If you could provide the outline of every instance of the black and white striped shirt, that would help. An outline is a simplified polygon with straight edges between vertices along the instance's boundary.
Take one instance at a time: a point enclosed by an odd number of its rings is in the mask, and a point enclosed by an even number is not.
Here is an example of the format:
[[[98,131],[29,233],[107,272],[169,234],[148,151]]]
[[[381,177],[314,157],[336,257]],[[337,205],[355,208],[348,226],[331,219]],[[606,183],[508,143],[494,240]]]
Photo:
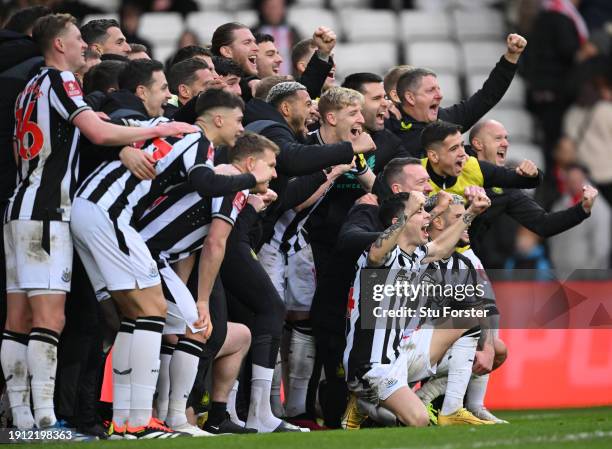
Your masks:
[[[149,248],[154,259],[160,262],[174,263],[188,256],[202,247],[204,238],[208,235],[210,224],[215,217],[224,220],[233,226],[238,215],[246,205],[249,191],[245,190],[222,197],[212,198],[208,197],[202,198],[196,191],[184,192],[184,188],[179,188],[159,198],[154,203],[134,225]]]
[[[113,161],[103,165],[87,179],[79,189],[77,195],[96,204],[109,213],[110,219],[127,223],[131,223],[140,218],[143,214],[157,199],[183,184],[189,182],[191,190],[195,190],[202,196],[219,196],[255,187],[255,177],[250,174],[234,176],[215,175],[213,168],[214,149],[211,143],[201,132],[189,134],[181,138],[176,137],[156,138],[146,144],[143,150],[152,155],[156,161],[155,170],[157,175],[154,180],[140,180],[118,161]]]
[[[72,199],[75,193],[78,174],[78,147],[80,132],[73,124],[73,120],[80,112],[91,109],[83,100],[81,89],[73,73],[44,66],[37,75],[30,80],[18,98],[15,107],[15,147],[18,158],[17,186],[9,204],[6,216],[7,220],[41,220],[70,221]]]
[[[372,276],[375,272],[378,279],[376,284],[394,285],[399,282],[418,283],[418,278],[423,260],[427,257],[427,246],[419,246],[412,254],[407,254],[397,245],[389,254],[386,262],[375,271],[368,267],[368,253],[364,251],[357,263],[358,268],[352,288],[350,289],[348,303],[347,340],[344,356],[344,367],[349,381],[363,374],[368,366],[376,364],[390,364],[399,356],[399,346],[406,329],[415,328],[418,324],[419,318],[402,317],[392,318],[386,316],[374,318],[363,315],[371,312],[374,306],[379,307],[383,310],[400,310],[407,307],[414,308],[408,296],[385,295],[381,301],[374,301],[374,297],[365,297],[361,292],[362,276]],[[386,272],[382,278],[378,274]]]

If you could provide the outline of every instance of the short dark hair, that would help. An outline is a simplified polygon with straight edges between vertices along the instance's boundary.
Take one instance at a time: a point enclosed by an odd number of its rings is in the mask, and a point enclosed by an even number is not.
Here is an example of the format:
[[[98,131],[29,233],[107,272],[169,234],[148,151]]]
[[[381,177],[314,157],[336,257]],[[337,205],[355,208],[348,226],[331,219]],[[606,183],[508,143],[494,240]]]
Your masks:
[[[83,40],[89,45],[96,43],[104,43],[108,37],[107,36],[108,29],[114,27],[120,28],[118,21],[114,19],[95,19],[88,22],[80,28]]]
[[[387,228],[391,225],[394,218],[399,218],[400,214],[404,214],[406,203],[410,197],[410,192],[401,192],[395,194],[392,196],[385,199],[380,206],[379,211],[379,218],[384,227]]]
[[[292,65],[295,72],[297,69],[297,63],[305,57],[309,52],[315,48],[314,42],[312,38],[308,39],[305,39],[299,42],[294,46],[292,50],[291,57]]]
[[[212,57],[211,51],[203,47],[196,45],[190,45],[177,50],[177,51],[172,59],[170,64],[170,68],[174,65],[180,62],[185,60],[190,59],[196,56],[207,56]]]
[[[149,49],[145,45],[137,43],[130,43],[130,49],[129,53],[131,54],[136,53],[143,52],[149,55]]]
[[[73,24],[76,26],[77,21],[71,14],[50,14],[39,18],[35,23],[32,30],[32,38],[39,47],[43,53],[50,49],[53,40],[65,31],[69,24]]]
[[[382,83],[383,79],[378,75],[373,73],[367,72],[361,72],[348,75],[342,84],[342,88],[343,87],[355,90],[363,94],[364,92],[363,88],[364,84],[373,83]]]
[[[274,43],[275,39],[272,35],[264,33],[258,33],[255,35],[256,43],[259,44],[265,42],[270,42]]]
[[[224,46],[228,46],[232,44],[234,40],[234,31],[242,29],[250,29],[246,25],[236,22],[230,22],[224,24],[220,26],[214,31],[211,42],[211,52],[217,56],[221,56],[220,49]]]
[[[19,33],[26,34],[34,25],[39,18],[52,14],[52,10],[45,6],[33,6],[16,11],[8,20],[5,25],[4,29]]]
[[[235,75],[240,78],[244,77],[244,72],[238,63],[231,59],[220,56],[213,56],[212,59],[215,67],[215,71],[221,76]]]
[[[447,122],[440,120],[428,124],[421,133],[421,147],[426,151],[434,145],[442,143],[447,137],[456,134],[457,132],[462,133],[462,126],[460,125]]]
[[[180,84],[189,84],[195,81],[197,78],[196,74],[198,70],[208,70],[210,68],[206,62],[197,58],[191,58],[173,65],[168,73],[169,91],[174,94],[178,94],[178,88]]]
[[[230,163],[238,161],[250,156],[263,153],[267,149],[271,149],[277,156],[280,152],[280,148],[274,142],[263,136],[252,132],[247,131],[239,137],[233,147],[229,148],[227,156]]]
[[[124,69],[127,64],[126,62],[110,60],[111,61],[103,61],[90,69],[84,76],[84,92],[86,95],[95,91],[100,91],[106,93],[111,89],[118,89],[119,85],[118,80],[120,72]]]
[[[409,91],[413,92],[419,88],[421,84],[422,78],[426,76],[432,76],[437,77],[436,73],[428,69],[424,68],[416,68],[409,70],[400,76],[397,82],[396,90],[402,104],[404,101],[405,92]]]
[[[197,117],[201,116],[209,110],[216,108],[226,108],[233,109],[238,108],[244,111],[244,101],[238,96],[220,89],[209,89],[199,95],[196,101],[195,110]]]
[[[390,187],[394,183],[403,180],[404,174],[403,170],[405,166],[410,165],[421,165],[421,160],[417,158],[411,157],[399,157],[393,159],[387,163],[383,170],[382,174],[382,178],[385,184]]]
[[[157,60],[137,59],[129,61],[119,75],[118,80],[119,86],[121,89],[125,89],[133,93],[135,93],[138,86],[149,86],[153,81],[153,72],[163,71],[163,64]]]

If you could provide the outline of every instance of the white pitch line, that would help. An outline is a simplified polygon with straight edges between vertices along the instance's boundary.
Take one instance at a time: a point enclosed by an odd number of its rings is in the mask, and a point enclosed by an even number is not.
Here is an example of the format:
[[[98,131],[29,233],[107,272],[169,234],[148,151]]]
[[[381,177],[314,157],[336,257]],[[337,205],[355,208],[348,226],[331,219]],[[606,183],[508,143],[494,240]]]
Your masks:
[[[486,447],[503,446],[513,446],[534,443],[551,443],[572,442],[608,438],[612,438],[612,430],[608,431],[583,432],[558,436],[538,436],[495,441],[496,440],[482,441],[474,441],[466,444],[464,443],[455,444],[451,443],[441,445],[427,446],[418,445],[419,449],[461,449],[467,447],[477,449]],[[409,447],[393,448],[394,449],[413,449]]]

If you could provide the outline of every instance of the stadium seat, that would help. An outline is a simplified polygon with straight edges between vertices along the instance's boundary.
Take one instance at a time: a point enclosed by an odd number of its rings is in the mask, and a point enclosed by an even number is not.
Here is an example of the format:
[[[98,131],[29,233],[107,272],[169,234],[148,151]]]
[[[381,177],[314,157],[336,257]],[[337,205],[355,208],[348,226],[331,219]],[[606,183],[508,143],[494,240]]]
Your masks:
[[[253,10],[243,10],[239,11],[236,11],[234,18],[235,21],[241,23],[250,27],[253,27],[257,25],[259,20],[258,16],[257,11]]]
[[[118,11],[121,4],[121,0],[86,0],[82,2],[92,6],[97,7],[105,11],[114,12]]]
[[[465,72],[471,75],[478,74],[488,74],[506,51],[506,45],[502,41],[498,42],[465,42],[462,44],[463,54],[463,61],[465,65]]]
[[[215,11],[222,10],[224,5],[224,4],[223,0],[196,0],[197,3],[199,7],[200,11]]]
[[[217,27],[225,23],[231,22],[235,19],[231,14],[219,11],[213,11],[209,12],[201,12],[191,13],[187,18],[187,27],[196,31],[202,40],[202,44],[210,44],[214,32]]]
[[[510,140],[513,142],[530,143],[533,139],[534,130],[533,129],[533,121],[530,115],[526,110],[517,108],[512,108],[496,107],[485,115],[484,119],[492,119],[501,122],[505,127],[509,134]]]
[[[154,45],[153,50],[153,55],[155,59],[165,64],[166,60],[170,57],[173,56],[177,49],[176,43],[169,43],[163,44]]]
[[[92,20],[105,19],[113,19],[119,21],[119,17],[118,14],[114,13],[109,13],[107,14],[94,14],[88,15],[84,17],[81,23],[82,26]]]
[[[525,82],[516,74],[508,90],[502,99],[499,104],[504,107],[523,107],[525,103]],[[469,75],[467,79],[467,94],[471,95],[481,88],[488,75],[482,74]]]
[[[379,42],[377,43],[360,43],[338,44],[334,52],[334,57],[337,67],[337,77],[343,78],[352,73],[365,71],[383,75],[388,69],[397,64],[397,49],[394,43],[387,42],[385,43]]]
[[[491,9],[483,8],[475,10],[471,9],[466,10],[462,9],[457,9],[452,12],[453,24],[457,38],[461,41],[492,38],[499,38],[504,36],[504,21],[501,13]]]
[[[382,10],[358,9],[349,9],[340,14],[340,21],[344,36],[350,42],[394,41],[397,37],[397,17],[393,12]]]
[[[411,42],[414,40],[422,39],[433,40],[438,39],[445,40],[449,38],[451,34],[451,27],[448,15],[437,12],[417,11],[409,10],[401,12],[400,19],[400,26],[399,33],[402,40],[406,42]]]
[[[141,16],[139,30],[139,34],[149,40],[155,45],[160,45],[173,43],[175,45],[184,28],[183,20],[179,13],[174,13],[164,12],[162,13],[146,13]]]
[[[330,3],[332,8],[342,14],[343,14],[350,10],[350,8],[368,8],[371,2],[368,0],[331,0]]]
[[[224,5],[223,9],[228,12],[232,12],[232,13],[236,11],[249,9],[253,7],[253,3],[255,3],[250,0],[222,0]]]
[[[545,166],[545,158],[542,149],[538,146],[533,144],[518,142],[516,143],[512,141],[512,135],[510,135],[510,144],[507,156],[507,160],[519,163],[526,159],[535,163],[537,167],[543,170]]]
[[[288,11],[287,18],[288,22],[296,28],[301,37],[310,37],[318,26],[325,26],[330,28],[338,33],[339,29],[338,22],[334,13],[325,9],[309,8],[290,8]]]
[[[460,73],[462,68],[460,62],[460,52],[457,45],[448,41],[443,41],[439,42],[416,42],[407,44],[405,48],[405,62],[416,67],[425,67],[441,73],[450,73],[455,74]]]
[[[458,76],[451,74],[438,74],[437,78],[442,91],[443,97],[442,106],[447,107],[457,103],[461,101],[463,97]]]
[[[325,0],[295,0],[292,4],[292,6],[296,6],[302,8],[324,8],[325,6]]]

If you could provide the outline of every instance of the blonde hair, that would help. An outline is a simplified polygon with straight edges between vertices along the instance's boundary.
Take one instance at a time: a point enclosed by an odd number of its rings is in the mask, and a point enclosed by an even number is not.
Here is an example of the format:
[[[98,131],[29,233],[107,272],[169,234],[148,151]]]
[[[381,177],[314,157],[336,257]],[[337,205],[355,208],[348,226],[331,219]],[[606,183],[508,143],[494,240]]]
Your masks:
[[[319,112],[323,120],[325,120],[325,115],[329,112],[334,112],[353,105],[357,103],[363,107],[364,101],[364,96],[356,90],[340,87],[332,87],[322,94],[319,100],[318,105]]]

